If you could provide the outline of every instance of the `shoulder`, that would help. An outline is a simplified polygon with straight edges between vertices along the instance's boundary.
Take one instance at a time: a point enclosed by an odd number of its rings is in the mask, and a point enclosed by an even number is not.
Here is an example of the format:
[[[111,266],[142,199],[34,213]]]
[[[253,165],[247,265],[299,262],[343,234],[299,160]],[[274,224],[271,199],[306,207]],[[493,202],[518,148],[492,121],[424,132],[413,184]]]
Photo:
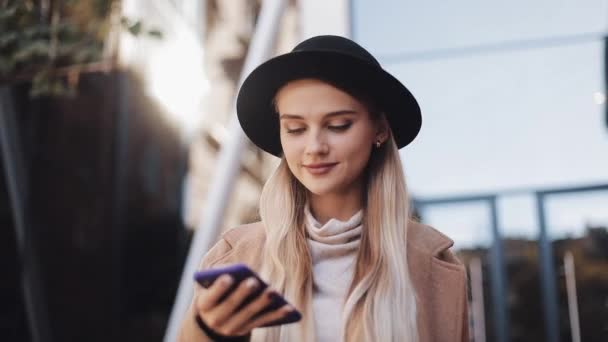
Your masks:
[[[451,239],[433,227],[414,221],[410,221],[408,227],[408,248],[414,249],[415,252],[431,257],[435,257],[442,258],[454,244]]]
[[[416,286],[423,291],[429,290],[428,286],[433,283],[445,284],[449,284],[455,289],[464,286],[466,279],[466,270],[463,264],[454,254],[450,249],[453,245],[453,241],[448,237],[434,228],[430,226],[417,222],[411,221],[408,227],[407,248],[408,264],[412,278]]]
[[[239,262],[244,262],[255,268],[259,263],[265,240],[265,230],[261,222],[241,225],[230,229],[223,233],[218,241],[207,253],[203,258],[201,265],[202,268],[207,268],[224,264]]]
[[[229,244],[233,247],[253,244],[257,245],[264,242],[265,238],[265,230],[263,225],[261,221],[242,225],[230,229],[224,233],[223,233],[222,237]]]

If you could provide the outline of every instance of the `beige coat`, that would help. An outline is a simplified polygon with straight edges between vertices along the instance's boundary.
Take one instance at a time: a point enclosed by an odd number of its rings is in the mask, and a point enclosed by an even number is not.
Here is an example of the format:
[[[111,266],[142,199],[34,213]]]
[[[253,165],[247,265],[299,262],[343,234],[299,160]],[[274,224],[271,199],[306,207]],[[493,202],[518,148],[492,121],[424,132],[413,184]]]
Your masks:
[[[466,279],[466,272],[464,267],[455,257],[449,249],[453,245],[453,241],[433,228],[419,223],[412,223],[409,228],[407,249],[409,269],[417,295],[418,325],[420,342],[443,341],[468,342],[468,321]],[[203,258],[202,269],[220,265],[241,262],[248,264],[253,270],[260,271],[261,255],[265,238],[265,230],[261,223],[257,222],[232,229],[226,232],[216,244]],[[194,314],[191,307],[182,327],[181,341],[203,341],[207,340],[193,323]]]

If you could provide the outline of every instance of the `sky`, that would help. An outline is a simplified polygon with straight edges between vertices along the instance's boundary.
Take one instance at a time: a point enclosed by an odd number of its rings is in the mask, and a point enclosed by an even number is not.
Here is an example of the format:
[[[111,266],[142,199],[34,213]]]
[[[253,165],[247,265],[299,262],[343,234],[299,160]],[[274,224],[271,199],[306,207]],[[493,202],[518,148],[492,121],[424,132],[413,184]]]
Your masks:
[[[605,91],[602,36],[607,32],[608,1],[528,1],[492,2],[478,0],[440,1],[352,0],[352,37],[376,56],[384,68],[400,79],[419,101],[423,115],[423,126],[418,138],[401,152],[409,186],[415,196],[427,198],[520,190],[517,194],[503,197],[499,204],[500,222],[506,234],[533,235],[537,233],[534,201],[525,189],[543,189],[608,183],[608,130],[604,116],[605,104],[601,104]],[[551,208],[573,208],[571,216],[553,215],[554,236],[564,236],[591,218],[608,223],[608,194],[556,198],[548,211],[559,212]],[[446,210],[435,210],[434,219],[439,225],[456,218]],[[467,216],[471,221],[488,222],[479,209],[463,209],[472,212]]]

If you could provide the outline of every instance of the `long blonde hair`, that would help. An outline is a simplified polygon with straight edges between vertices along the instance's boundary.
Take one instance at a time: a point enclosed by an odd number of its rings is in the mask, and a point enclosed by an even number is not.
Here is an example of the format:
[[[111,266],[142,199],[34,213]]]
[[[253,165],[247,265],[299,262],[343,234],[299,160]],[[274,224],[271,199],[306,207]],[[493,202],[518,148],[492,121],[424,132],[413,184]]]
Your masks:
[[[386,143],[372,152],[365,174],[365,184],[363,229],[352,282],[348,290],[343,311],[342,339],[346,341],[417,341],[416,298],[408,269],[407,256],[407,228],[411,218],[408,192],[397,147],[393,139],[389,138]],[[312,317],[312,286],[313,280],[311,256],[308,247],[303,217],[303,210],[307,200],[307,190],[290,171],[284,157],[265,185],[260,198],[260,215],[266,231],[266,242],[263,254],[261,275],[302,312],[304,318],[299,323],[254,330],[251,338],[256,341],[314,341],[314,321]]]

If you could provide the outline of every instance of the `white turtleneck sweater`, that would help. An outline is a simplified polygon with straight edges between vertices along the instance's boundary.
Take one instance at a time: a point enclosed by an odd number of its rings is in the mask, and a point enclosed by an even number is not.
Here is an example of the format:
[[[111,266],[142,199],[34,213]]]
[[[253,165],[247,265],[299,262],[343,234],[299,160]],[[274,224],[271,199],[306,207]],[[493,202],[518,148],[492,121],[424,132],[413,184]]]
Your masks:
[[[311,251],[313,267],[313,297],[312,301],[317,341],[323,342],[328,341],[339,341],[343,321],[342,310],[345,296],[353,276],[355,258],[359,246],[362,227],[361,223],[363,214],[362,209],[345,222],[333,218],[322,225],[314,218],[307,205],[305,209],[305,221],[308,234],[308,243]]]

